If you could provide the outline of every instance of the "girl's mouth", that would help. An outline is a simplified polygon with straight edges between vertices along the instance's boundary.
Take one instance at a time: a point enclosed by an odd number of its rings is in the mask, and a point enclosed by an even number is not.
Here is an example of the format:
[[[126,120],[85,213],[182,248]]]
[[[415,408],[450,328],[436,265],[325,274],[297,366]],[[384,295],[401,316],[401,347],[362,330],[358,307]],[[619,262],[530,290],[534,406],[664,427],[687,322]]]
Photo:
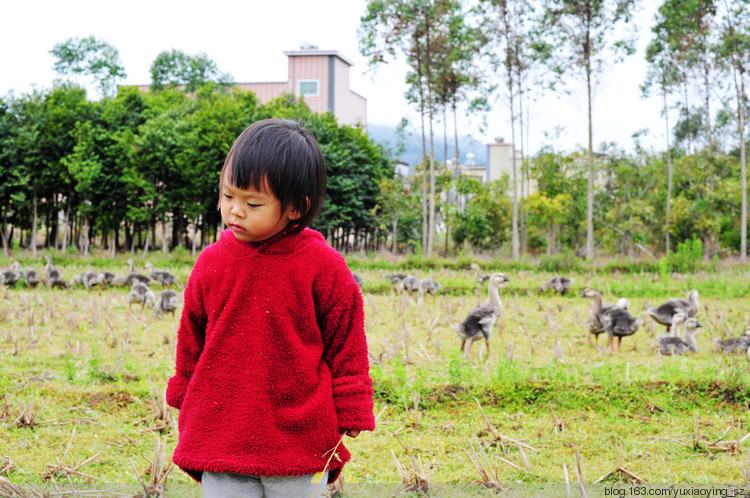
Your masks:
[[[245,232],[245,229],[239,225],[233,224],[231,225],[230,226],[231,230],[235,232]]]

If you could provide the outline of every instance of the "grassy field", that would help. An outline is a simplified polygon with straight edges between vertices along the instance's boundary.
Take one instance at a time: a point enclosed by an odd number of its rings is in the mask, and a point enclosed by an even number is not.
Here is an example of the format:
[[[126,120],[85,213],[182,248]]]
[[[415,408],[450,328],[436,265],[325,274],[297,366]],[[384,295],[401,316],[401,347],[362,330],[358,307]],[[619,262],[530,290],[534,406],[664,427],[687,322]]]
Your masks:
[[[447,484],[446,496],[457,493],[455,486],[477,482],[487,485],[470,488],[478,495],[492,487],[554,483],[614,484],[624,482],[712,484],[750,484],[750,400],[747,356],[714,353],[711,338],[740,335],[748,318],[748,272],[737,267],[692,275],[597,273],[576,275],[573,291],[566,297],[539,294],[538,287],[551,274],[529,271],[505,272],[512,280],[500,291],[505,311],[487,358],[483,343],[476,343],[467,362],[451,325],[461,321],[469,309],[486,299],[486,293],[468,270],[412,271],[418,277],[430,276],[443,284],[440,294],[422,300],[396,292],[383,277],[384,270],[363,269],[368,341],[373,363],[377,430],[346,442],[354,457],[343,472],[343,494],[365,493],[366,482],[393,485],[385,494],[404,489],[431,489],[435,495]],[[112,483],[128,483],[136,489],[166,482],[186,496],[200,496],[200,488],[177,469],[168,468],[177,437],[176,412],[165,406],[163,392],[172,370],[178,317],[153,318],[149,310],[129,309],[124,288],[93,290],[26,289],[21,282],[15,289],[0,289],[0,478],[0,494],[13,495],[13,485],[89,483],[89,490]],[[669,297],[683,297],[691,287],[701,293],[699,352],[685,357],[661,357],[650,343],[664,329],[650,319],[613,354],[595,346],[585,327],[589,302],[577,296],[586,285],[600,289],[608,302],[627,296],[635,315]],[[91,267],[125,273],[124,260],[93,259],[89,262],[71,259],[59,266],[69,278]],[[154,260],[155,266],[168,269],[187,282],[191,258]],[[36,260],[23,263],[41,269]]]

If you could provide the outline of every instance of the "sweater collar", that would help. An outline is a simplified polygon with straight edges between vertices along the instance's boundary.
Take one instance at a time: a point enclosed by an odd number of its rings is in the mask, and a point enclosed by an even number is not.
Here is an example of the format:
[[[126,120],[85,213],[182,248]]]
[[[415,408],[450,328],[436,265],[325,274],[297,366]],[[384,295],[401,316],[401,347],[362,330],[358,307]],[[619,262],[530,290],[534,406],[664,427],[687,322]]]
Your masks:
[[[238,240],[229,228],[220,233],[220,242],[222,246],[231,251],[238,256],[244,256],[256,254],[286,254],[292,252],[297,242],[307,235],[305,233],[308,229],[303,230],[300,234],[290,234],[296,226],[289,226],[269,239],[259,242],[247,242]]]

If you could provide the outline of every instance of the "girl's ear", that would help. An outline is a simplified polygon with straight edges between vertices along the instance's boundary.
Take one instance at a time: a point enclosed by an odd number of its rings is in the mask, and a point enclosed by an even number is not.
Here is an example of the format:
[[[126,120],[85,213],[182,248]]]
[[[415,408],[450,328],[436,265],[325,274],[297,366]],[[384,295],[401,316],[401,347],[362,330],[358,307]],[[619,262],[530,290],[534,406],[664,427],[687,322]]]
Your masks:
[[[295,221],[302,217],[304,213],[301,213],[297,210],[293,208],[292,207],[289,214],[289,218],[291,221]],[[310,206],[310,201],[309,197],[305,197],[306,202],[306,206],[305,213],[309,210]]]

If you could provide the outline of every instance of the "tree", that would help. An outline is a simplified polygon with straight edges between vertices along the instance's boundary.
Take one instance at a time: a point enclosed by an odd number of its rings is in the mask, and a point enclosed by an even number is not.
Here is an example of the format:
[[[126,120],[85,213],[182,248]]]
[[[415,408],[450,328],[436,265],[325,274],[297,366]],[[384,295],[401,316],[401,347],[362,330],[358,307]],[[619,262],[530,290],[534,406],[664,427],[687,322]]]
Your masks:
[[[550,198],[543,192],[538,191],[528,197],[527,202],[527,206],[530,216],[530,223],[546,227],[547,233],[547,255],[554,255],[557,245],[556,237],[560,230],[560,226],[565,220],[568,214],[572,200],[570,194],[564,193],[558,194]]]
[[[433,46],[451,4],[449,0],[413,0],[405,2],[397,0],[370,0],[367,5],[367,13],[361,18],[360,31],[360,51],[373,65],[386,62],[387,57],[396,56],[396,48],[400,48],[412,70],[405,80],[412,86],[407,95],[417,95],[422,125],[423,159],[426,155],[424,122],[426,117],[428,122],[430,139],[429,160],[429,207],[427,201],[427,175],[423,176],[422,194],[423,204],[423,254],[429,256],[432,252],[435,223],[435,170],[433,124],[433,114],[436,102],[435,95],[436,74],[435,57]]]
[[[474,248],[487,250],[499,248],[503,243],[507,241],[511,207],[507,199],[508,177],[488,183],[482,183],[478,180],[467,176],[461,175],[456,178],[456,193],[465,198],[465,202],[459,201],[459,207],[448,214],[448,222],[451,227],[451,235],[456,245],[461,245],[468,241]]]
[[[119,59],[119,52],[115,47],[104,41],[98,40],[92,36],[84,38],[70,38],[60,44],[56,44],[50,52],[55,58],[54,71],[62,77],[71,80],[75,77],[86,76],[93,78],[98,87],[102,97],[113,97],[117,90],[117,82],[126,77],[126,72]]]
[[[491,79],[477,62],[483,57],[483,50],[489,40],[480,26],[472,26],[469,21],[472,11],[465,11],[463,2],[450,2],[447,7],[445,26],[436,36],[432,45],[436,70],[436,91],[437,105],[444,107],[450,106],[453,116],[454,154],[456,171],[460,166],[460,154],[458,136],[457,112],[460,104],[467,104],[468,114],[487,110],[487,96],[495,87],[489,83]],[[446,132],[446,150],[445,159],[448,160]]]
[[[746,142],[745,135],[748,97],[746,84],[748,68],[750,64],[750,11],[747,0],[741,0],[731,3],[727,0],[724,0],[723,22],[720,37],[719,59],[724,68],[730,68],[735,91],[737,126],[737,130],[739,137],[739,148],[741,172],[741,195],[742,199],[740,237],[741,235],[740,256],[742,261],[747,260],[747,213],[748,209],[747,190],[747,175]]]
[[[210,82],[216,83],[220,86],[225,87],[231,84],[233,79],[229,73],[224,73],[219,70],[217,64],[208,55],[201,53],[191,56],[180,50],[174,49],[159,53],[151,66],[152,82],[151,86],[154,91],[169,87],[184,85],[186,92],[193,92],[202,86]]]
[[[510,109],[512,156],[511,160],[512,166],[511,180],[512,184],[512,228],[511,243],[513,259],[518,259],[520,254],[518,170],[516,150],[516,104],[517,88],[520,89],[520,82],[515,79],[523,69],[522,67],[526,63],[520,59],[522,34],[521,27],[522,18],[528,15],[528,7],[524,1],[488,0],[488,2],[497,16],[497,20],[492,24],[498,34],[496,42],[500,47],[498,57],[506,75],[507,96]]]
[[[630,259],[634,257],[636,248],[651,255],[650,251],[643,245],[650,236],[650,229],[654,224],[655,219],[651,193],[655,190],[656,185],[662,181],[662,175],[655,174],[653,169],[628,156],[624,151],[618,149],[615,144],[604,144],[605,152],[609,159],[607,167],[607,180],[597,199],[600,210],[602,221],[610,230],[608,234],[614,248],[620,245],[621,252],[626,252]]]
[[[79,245],[83,251],[84,257],[88,257],[89,245],[89,216],[92,211],[92,200],[94,184],[99,181],[102,166],[95,149],[94,138],[95,131],[91,121],[77,122],[72,134],[76,142],[72,153],[61,158],[61,163],[67,170],[74,183],[74,189],[80,195],[79,210],[81,218],[81,241]]]
[[[193,229],[191,236],[191,253],[195,255],[199,242],[196,235],[199,228],[202,236],[205,240],[206,228],[220,223],[221,219],[217,210],[219,174],[225,158],[235,139],[250,122],[256,119],[258,103],[255,94],[235,89],[232,93],[218,92],[213,85],[205,85],[196,92],[195,107],[193,111],[185,115],[179,127],[179,134],[184,145],[179,150],[175,161],[178,173],[177,184],[173,190],[175,194],[174,202],[177,215],[173,230],[173,239],[177,239],[177,235],[183,219],[192,223]]]
[[[398,253],[398,243],[399,223],[402,218],[408,217],[410,213],[414,211],[414,207],[415,196],[410,194],[407,187],[401,178],[395,177],[393,178],[383,178],[380,183],[380,195],[379,210],[381,211],[384,222],[390,225],[391,229],[392,244],[391,251],[394,255]]]
[[[666,132],[666,143],[667,175],[668,181],[667,185],[665,219],[665,250],[668,255],[671,249],[670,238],[670,213],[672,196],[673,176],[672,153],[670,142],[669,107],[668,100],[672,88],[680,83],[681,76],[676,55],[670,48],[670,43],[663,37],[664,33],[657,25],[653,30],[656,37],[648,45],[646,53],[646,60],[649,65],[646,80],[641,88],[644,94],[648,95],[648,91],[652,86],[657,86],[661,93],[663,101],[662,112],[664,116]]]
[[[4,256],[10,257],[9,250],[13,224],[21,224],[19,213],[26,201],[25,188],[29,181],[29,173],[23,165],[23,155],[32,151],[18,148],[26,144],[20,143],[21,124],[19,118],[19,101],[11,95],[6,99],[0,99],[0,177],[4,179],[0,184],[0,235],[2,239]]]
[[[546,240],[546,246],[550,249],[550,242],[572,246],[579,246],[581,241],[580,228],[585,219],[585,205],[581,202],[574,201],[584,199],[586,191],[586,172],[580,161],[580,153],[574,153],[567,155],[561,155],[546,147],[532,159],[529,174],[537,182],[538,193],[548,200],[557,200],[556,218],[549,219],[550,210],[546,206],[542,206],[543,210],[534,212],[529,209],[529,223],[531,227],[543,228],[549,220],[553,221],[554,241]],[[532,245],[538,248],[543,246],[538,239],[532,241]],[[571,202],[566,201],[566,195],[570,196]],[[534,200],[529,199],[533,207]],[[529,239],[535,238],[530,235]]]
[[[132,163],[135,152],[135,139],[139,128],[147,119],[145,115],[147,109],[144,92],[139,91],[136,87],[124,87],[113,100],[102,102],[99,144],[99,155],[102,166],[100,178],[92,200],[96,216],[96,228],[102,231],[102,235],[110,233],[110,255],[114,258],[120,239],[120,228],[124,228],[125,246],[130,248],[131,239],[130,220],[127,215],[129,206],[138,204],[134,194],[127,183],[127,171]]]
[[[676,63],[676,67],[681,74],[679,78],[683,92],[683,103],[676,138],[686,140],[688,153],[692,153],[694,140],[699,137],[701,126],[707,131],[707,145],[711,145],[711,135],[709,98],[710,79],[708,75],[710,70],[709,55],[710,44],[708,40],[711,30],[711,19],[715,12],[714,0],[665,0],[659,9],[658,22],[652,30]],[[692,114],[689,97],[690,82],[704,79],[704,88],[705,108],[703,114]]]
[[[155,113],[140,127],[135,141],[136,153],[133,158],[143,179],[143,191],[139,205],[141,212],[140,219],[146,218],[149,227],[155,228],[158,221],[161,226],[161,235],[162,251],[167,252],[167,225],[170,215],[174,216],[176,191],[180,185],[177,159],[185,143],[179,131],[182,121],[191,110],[194,104],[184,93],[174,90],[150,94],[148,98],[149,106],[156,110],[167,101],[171,103],[166,112]],[[148,250],[148,241],[144,248],[144,252]]]
[[[58,238],[58,214],[64,205],[66,229],[70,219],[77,217],[77,210],[80,206],[80,196],[75,190],[76,181],[60,159],[73,153],[77,143],[74,131],[77,124],[96,120],[100,108],[86,99],[86,91],[80,87],[68,83],[54,88],[44,96],[45,117],[44,132],[41,138],[42,150],[42,160],[34,184],[37,191],[34,196],[43,199],[44,216],[48,221],[48,235],[46,244],[54,245]],[[62,239],[63,248],[66,248],[67,238],[64,233]]]
[[[15,164],[11,164],[14,174],[19,181],[22,192],[17,193],[14,200],[19,201],[18,207],[21,215],[25,214],[28,219],[28,204],[31,199],[32,205],[30,226],[31,230],[30,243],[32,253],[36,258],[37,250],[37,232],[39,189],[44,186],[46,143],[48,139],[47,130],[48,117],[43,97],[40,93],[35,92],[26,96],[17,102],[18,106],[16,110],[17,119]]]
[[[593,142],[593,92],[603,71],[626,55],[633,53],[632,39],[628,36],[615,40],[610,36],[618,28],[630,21],[635,0],[546,0],[547,19],[550,30],[548,34],[556,49],[553,59],[555,73],[560,75],[571,73],[584,81],[586,89],[588,132],[587,159],[588,167],[586,256],[593,261],[594,255],[594,165]],[[632,35],[634,29],[632,25],[628,31]]]

